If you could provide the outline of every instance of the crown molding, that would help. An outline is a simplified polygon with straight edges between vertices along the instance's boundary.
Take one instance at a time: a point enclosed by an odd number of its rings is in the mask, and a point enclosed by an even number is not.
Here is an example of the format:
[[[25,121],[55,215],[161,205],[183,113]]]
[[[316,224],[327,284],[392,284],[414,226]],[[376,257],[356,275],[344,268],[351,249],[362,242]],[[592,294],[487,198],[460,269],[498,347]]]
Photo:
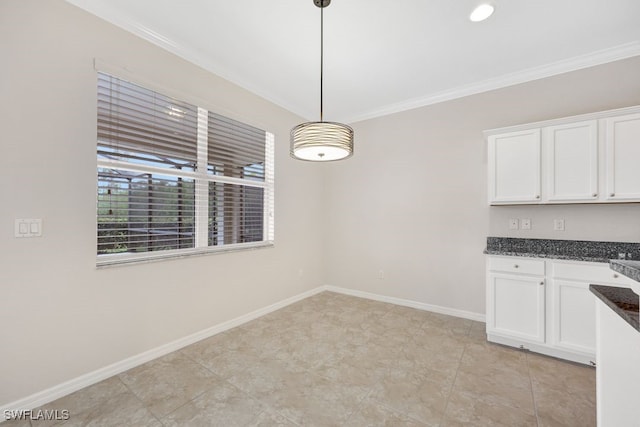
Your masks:
[[[304,114],[298,113],[302,108],[291,104],[271,93],[266,92],[238,78],[226,69],[206,56],[194,49],[162,35],[148,28],[132,18],[124,16],[105,2],[97,4],[87,0],[64,0],[67,2],[97,17],[139,37],[183,59],[208,71],[223,79],[228,81],[293,113],[303,117],[312,115],[310,111],[303,111]]]
[[[344,122],[351,123],[366,120],[430,105],[523,83],[595,66],[640,55],[640,40],[624,44],[540,66],[535,67],[459,87],[394,104],[351,117]]]
[[[482,81],[460,86],[367,111],[351,116],[335,119],[345,123],[353,123],[413,109],[506,87],[624,59],[640,55],[640,40],[627,43],[539,66],[507,74]],[[235,76],[225,68],[188,46],[181,44],[150,29],[133,19],[124,16],[105,2],[97,4],[87,0],[65,0],[68,2],[115,25],[196,65],[301,117],[312,117],[313,113],[290,103],[272,93],[267,92]]]

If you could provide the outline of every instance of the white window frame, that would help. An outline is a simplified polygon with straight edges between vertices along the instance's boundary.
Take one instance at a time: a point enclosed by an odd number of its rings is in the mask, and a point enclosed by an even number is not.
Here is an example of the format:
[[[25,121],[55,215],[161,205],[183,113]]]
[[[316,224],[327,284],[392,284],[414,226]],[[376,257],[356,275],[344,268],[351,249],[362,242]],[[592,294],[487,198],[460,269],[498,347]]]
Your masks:
[[[174,170],[167,168],[153,166],[112,159],[97,158],[96,176],[98,170],[103,168],[194,179],[195,186],[194,247],[178,249],[132,253],[125,253],[103,254],[97,255],[96,263],[97,267],[153,261],[164,259],[270,247],[274,245],[275,234],[274,193],[275,188],[274,175],[274,151],[275,139],[273,134],[265,131],[265,150],[264,181],[260,181],[210,174],[207,169],[208,159],[207,153],[208,135],[208,110],[198,106],[197,165],[196,172]],[[208,240],[209,182],[225,183],[264,189],[263,194],[263,241],[208,246]],[[155,87],[150,89],[156,91]]]

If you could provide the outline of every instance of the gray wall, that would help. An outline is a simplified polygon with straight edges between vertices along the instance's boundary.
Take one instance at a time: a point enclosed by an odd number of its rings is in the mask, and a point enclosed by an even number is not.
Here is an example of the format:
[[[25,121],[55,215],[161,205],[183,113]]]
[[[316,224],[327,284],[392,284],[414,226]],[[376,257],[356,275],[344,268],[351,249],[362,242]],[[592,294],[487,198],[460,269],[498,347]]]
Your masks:
[[[486,143],[482,134],[484,130],[640,104],[640,57],[629,59],[383,117],[356,123],[356,154],[351,160],[330,166],[327,178],[326,274],[328,284],[480,314],[485,312],[485,265],[482,253],[487,235],[541,238],[598,240],[640,241],[640,204],[608,206],[598,205],[489,207],[487,201]],[[531,218],[532,230],[508,231],[508,218]],[[554,218],[563,218],[566,222],[566,232],[552,232]],[[384,278],[379,277],[379,270],[384,270]]]
[[[317,225],[322,219],[322,168],[288,158],[288,131],[302,119],[61,0],[3,0],[0,4],[0,49],[3,59],[0,69],[0,112],[3,150],[0,186],[0,285],[3,303],[0,312],[0,405],[13,401],[295,295],[322,285],[322,231]],[[95,57],[167,89],[170,94],[203,103],[205,107],[261,127],[276,134],[276,245],[272,248],[96,270],[96,73],[92,64]],[[43,218],[43,237],[19,240],[13,237],[15,218]]]
[[[640,204],[630,204],[608,205],[603,204],[595,205],[522,206],[503,206],[490,208],[490,225],[489,234],[502,237],[536,238],[555,239],[589,240],[633,242],[640,242]],[[510,218],[530,218],[532,226],[531,230],[508,230],[508,222]],[[553,231],[553,219],[565,219],[565,231]]]
[[[486,201],[486,149],[482,130],[631,105],[640,104],[640,57],[362,122],[356,123],[356,155],[348,161],[323,166],[293,161],[288,156],[288,131],[302,119],[268,102],[60,0],[3,0],[0,4],[0,26],[7,37],[0,37],[0,51],[5,59],[0,70],[2,136],[0,233],[2,308],[0,312],[0,404],[14,401],[326,283],[482,315],[484,311],[484,260],[482,252],[487,234],[507,235],[505,218],[527,215],[535,224],[528,237],[549,237],[549,219],[561,214],[567,222],[566,238],[639,240],[638,205],[515,208],[503,207],[489,208]],[[96,76],[92,61],[96,58],[169,89],[172,94],[203,102],[204,106],[269,130],[276,135],[276,243],[275,248],[103,269],[95,269],[96,109]],[[15,218],[43,218],[44,235],[39,239],[14,239],[12,226]]]

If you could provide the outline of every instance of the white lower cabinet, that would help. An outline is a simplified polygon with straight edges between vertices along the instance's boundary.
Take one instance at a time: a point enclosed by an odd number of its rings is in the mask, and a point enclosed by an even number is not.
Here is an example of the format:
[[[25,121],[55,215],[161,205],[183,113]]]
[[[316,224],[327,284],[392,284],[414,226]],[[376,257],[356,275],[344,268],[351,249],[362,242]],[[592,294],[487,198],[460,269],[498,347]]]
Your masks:
[[[640,411],[638,407],[638,384],[640,384],[640,333],[624,320],[601,300],[596,300],[596,306],[598,351],[597,355],[599,363],[596,376],[597,426],[604,427],[635,426],[640,425]]]
[[[600,263],[489,255],[487,259],[487,281],[486,328],[489,341],[524,349],[586,364],[596,364],[596,298],[589,290],[589,283],[617,286],[629,286],[633,281],[610,270],[607,263]]]
[[[489,285],[487,291],[491,309],[487,311],[487,330],[500,335],[518,340],[541,343],[545,342],[545,293],[543,277],[490,273],[489,278]]]
[[[569,351],[584,354],[594,355],[596,347],[595,336],[595,297],[589,290],[589,283],[584,282],[553,279],[551,300],[554,312],[552,316],[553,322],[551,326],[550,342],[555,347]]]

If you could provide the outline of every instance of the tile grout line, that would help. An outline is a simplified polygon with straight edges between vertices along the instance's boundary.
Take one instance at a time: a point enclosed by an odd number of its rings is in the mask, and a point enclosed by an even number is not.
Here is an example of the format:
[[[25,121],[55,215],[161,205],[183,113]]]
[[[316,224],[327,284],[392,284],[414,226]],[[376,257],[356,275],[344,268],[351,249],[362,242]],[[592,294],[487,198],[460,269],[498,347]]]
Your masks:
[[[292,424],[296,426],[300,426],[300,424],[293,420],[288,417],[266,402],[262,400],[232,383],[227,379],[223,379],[223,381],[230,385],[241,392],[241,393],[258,402],[262,405],[264,409],[253,418],[252,420],[248,421],[247,426],[253,425],[252,423],[263,413],[267,412],[271,414],[276,414],[282,417],[288,421]]]
[[[379,380],[370,387],[368,392],[361,398],[355,408],[349,416],[346,421],[348,421],[354,416],[359,413],[365,401],[373,394],[375,387],[379,384]],[[394,413],[401,414],[410,419],[415,419],[408,414],[398,410],[390,406],[385,404],[374,398],[370,398],[379,405]],[[389,306],[385,311],[378,319],[382,319],[390,315],[393,311],[393,306]],[[333,381],[333,380],[318,373],[315,374],[319,376],[328,380]]]
[[[229,381],[229,379],[223,379],[223,381],[237,389],[242,393],[248,396],[252,399],[258,402],[263,405],[266,409],[261,412],[268,410],[272,413],[278,414],[288,421],[297,426],[300,426],[300,424],[288,417],[266,402],[251,393],[236,385]]]
[[[150,409],[144,401],[124,382],[120,376],[120,374],[116,374],[118,375],[114,375],[117,377],[121,384],[123,384],[125,388],[135,399],[141,403],[141,404],[149,413],[155,419],[163,426],[165,425],[157,415],[153,412]]]
[[[534,412],[535,416],[537,425],[540,426],[540,422],[538,413],[537,402],[535,396],[533,385],[533,381],[531,375],[531,371],[529,363],[529,356],[530,355],[525,352],[525,357],[527,368],[527,372],[529,380]]]
[[[355,417],[355,414],[359,413],[361,408],[363,404],[370,396],[372,394],[375,387],[375,383],[358,403],[355,408],[347,418],[344,422],[349,422],[354,415]]]
[[[214,386],[212,385],[185,402],[169,412],[162,417],[160,417],[153,412],[145,403],[122,379],[118,373],[117,378],[124,384],[128,391],[134,395],[151,414],[155,418],[163,425],[167,425],[161,420],[169,416],[188,404],[192,402],[207,392],[213,389]],[[176,352],[185,357],[188,360],[202,367],[206,370],[210,372],[213,376],[219,380],[226,381],[226,380],[213,371],[203,364],[184,353],[181,349]]]
[[[195,362],[198,363],[218,377],[224,382],[229,385],[238,390],[243,394],[256,401],[263,405],[265,409],[261,413],[269,410],[270,412],[281,416],[288,421],[297,426],[301,425],[291,419],[266,402],[251,393],[229,381],[229,378],[224,378],[220,376],[205,365],[198,361],[194,359]],[[216,356],[217,357],[225,353],[233,350],[226,349],[223,353]],[[248,368],[241,371],[242,372],[246,372]],[[256,414],[256,418],[261,414]],[[302,370],[308,371],[306,368]],[[252,419],[249,423],[253,421]]]
[[[368,399],[370,399],[374,402],[393,413],[397,413],[402,415],[408,418],[423,423],[420,421],[415,419],[408,414],[404,412],[400,411],[395,408],[384,403],[375,398],[371,397],[377,385],[380,385],[380,381],[376,381],[370,388],[364,397],[359,401],[357,406],[355,410],[351,413],[347,420],[348,421],[359,412],[363,406],[364,402]],[[380,320],[388,315],[393,311],[393,307],[391,307],[386,310],[384,314],[380,316]]]
[[[446,413],[455,384],[460,370],[462,359],[467,349],[467,346],[471,343],[466,342],[464,346],[461,354],[458,361],[458,366],[450,388],[447,397],[445,405],[443,411],[442,418],[439,425],[442,425],[446,420]],[[468,338],[470,333],[472,324],[471,323],[469,330],[465,336]]]
[[[211,373],[217,378],[250,398],[263,405],[265,409],[258,413],[254,419],[258,417],[262,413],[268,410],[272,413],[278,414],[293,424],[297,426],[300,425],[278,411],[270,405],[248,392],[235,385],[226,378],[222,377],[207,366],[199,361],[191,357],[187,354],[182,354],[188,359],[201,366]],[[213,389],[213,385],[212,387],[195,396],[190,400],[181,405],[166,415],[165,418],[193,401],[209,391]],[[217,357],[234,350],[227,349],[215,357]],[[160,419],[161,424],[164,424]],[[245,373],[245,370],[241,371]],[[249,423],[253,421],[252,419]]]
[[[358,413],[363,404],[364,401],[372,394],[375,387],[374,383],[369,389],[365,395],[360,399],[354,409],[349,415],[345,421],[347,422],[357,413]],[[333,379],[318,372],[315,372],[309,368],[303,368],[306,373],[310,375],[314,375],[318,377],[322,378],[332,383],[335,381]],[[319,366],[328,361],[325,359]],[[327,355],[327,360],[329,357]]]
[[[384,408],[390,412],[401,415],[411,420],[426,426],[429,425],[425,423],[425,422],[410,414],[401,410],[399,410],[392,406],[374,398],[370,399],[377,404],[379,406]]]
[[[273,413],[277,414],[296,425],[300,425],[299,424],[290,419],[262,400],[253,395],[230,382],[228,378],[223,378],[213,371],[207,366],[199,361],[191,357],[187,354],[184,355],[194,362],[198,364],[210,372],[225,383],[238,390],[243,394],[256,401],[263,405],[265,409],[256,415],[255,419],[262,413],[269,409]],[[198,397],[205,393],[206,391],[197,396],[193,399],[171,412],[172,413],[176,411]],[[217,357],[232,350],[227,349],[221,353],[215,356]],[[250,424],[253,420],[249,421]],[[246,372],[243,369],[242,372]]]
[[[188,400],[171,411],[166,414],[162,417],[163,419],[169,416],[177,411],[195,400],[207,392],[213,389],[213,385],[211,388],[208,388],[200,393],[196,395],[192,398]],[[160,420],[161,424],[165,425],[164,424],[164,423]]]

